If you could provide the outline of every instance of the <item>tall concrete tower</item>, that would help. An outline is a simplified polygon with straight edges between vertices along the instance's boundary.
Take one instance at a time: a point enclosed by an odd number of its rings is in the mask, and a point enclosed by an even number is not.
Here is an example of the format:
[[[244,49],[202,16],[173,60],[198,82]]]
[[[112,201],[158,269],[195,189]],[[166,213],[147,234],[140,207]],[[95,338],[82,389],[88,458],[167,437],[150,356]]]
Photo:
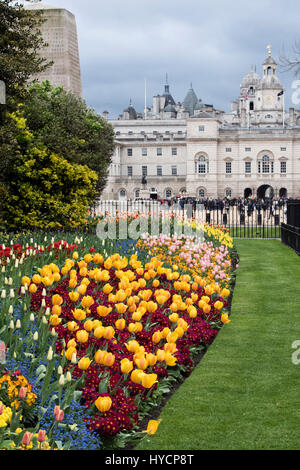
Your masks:
[[[72,92],[79,96],[82,96],[82,87],[80,65],[77,30],[75,16],[68,10],[39,3],[26,4],[23,8],[32,10],[41,11],[46,20],[41,27],[42,36],[49,46],[41,50],[40,54],[49,61],[53,61],[53,65],[35,77],[40,82],[48,79],[52,85],[57,86],[61,85],[67,90]]]

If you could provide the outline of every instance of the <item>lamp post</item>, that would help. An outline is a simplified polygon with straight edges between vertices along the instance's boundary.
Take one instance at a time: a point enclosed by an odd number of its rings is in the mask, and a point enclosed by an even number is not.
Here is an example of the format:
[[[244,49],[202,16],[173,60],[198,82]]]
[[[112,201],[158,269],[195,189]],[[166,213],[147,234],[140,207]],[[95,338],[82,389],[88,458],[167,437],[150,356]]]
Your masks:
[[[6,102],[6,86],[4,81],[0,80],[0,123],[2,123],[4,119],[4,114]]]

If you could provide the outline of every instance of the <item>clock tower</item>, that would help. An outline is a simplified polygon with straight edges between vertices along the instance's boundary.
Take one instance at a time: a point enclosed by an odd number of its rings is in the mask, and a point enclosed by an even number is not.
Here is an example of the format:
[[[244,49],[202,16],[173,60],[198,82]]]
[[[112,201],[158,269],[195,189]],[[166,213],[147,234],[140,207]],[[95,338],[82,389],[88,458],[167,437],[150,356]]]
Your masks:
[[[284,94],[282,85],[276,74],[277,65],[271,54],[271,46],[268,46],[268,55],[263,64],[263,74],[262,78],[252,69],[243,79],[241,86],[241,91],[239,101],[239,114],[242,115],[242,109],[246,114],[246,119],[247,127],[274,127],[282,125],[284,121]],[[243,126],[246,124],[243,121]]]

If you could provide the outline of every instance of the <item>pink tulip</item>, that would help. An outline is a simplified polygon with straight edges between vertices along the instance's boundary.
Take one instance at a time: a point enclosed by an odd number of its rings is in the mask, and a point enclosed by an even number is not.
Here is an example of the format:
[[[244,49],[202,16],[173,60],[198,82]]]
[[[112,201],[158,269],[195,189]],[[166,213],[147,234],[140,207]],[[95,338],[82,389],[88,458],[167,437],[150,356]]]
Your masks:
[[[56,421],[58,422],[62,422],[64,418],[64,412],[65,411],[61,410],[56,414]]]
[[[27,388],[22,386],[19,391],[19,398],[20,398],[24,399],[26,396],[27,392]]]
[[[22,440],[22,444],[26,445],[27,446],[29,445],[33,436],[33,434],[27,431],[24,435]]]
[[[54,415],[57,416],[57,414],[58,414],[60,410],[60,406],[56,405],[54,408]]]
[[[3,405],[1,402],[0,409],[0,416],[3,412]]]
[[[39,430],[37,439],[39,442],[43,442],[45,441],[46,431],[44,430]]]

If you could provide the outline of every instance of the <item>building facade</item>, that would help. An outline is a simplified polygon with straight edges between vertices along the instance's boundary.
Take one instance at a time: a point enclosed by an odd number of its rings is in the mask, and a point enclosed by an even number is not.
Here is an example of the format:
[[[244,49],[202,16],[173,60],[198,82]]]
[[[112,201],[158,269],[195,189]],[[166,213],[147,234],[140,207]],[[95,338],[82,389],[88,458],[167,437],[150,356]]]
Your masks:
[[[115,129],[116,141],[116,150],[111,164],[107,185],[102,195],[102,199],[135,199],[141,197],[142,177],[146,176],[146,188],[151,197],[170,198],[183,193],[198,198],[247,197],[251,195],[259,197],[300,197],[300,111],[291,107],[287,113],[284,104],[284,89],[276,73],[277,65],[270,52],[264,61],[261,76],[252,68],[242,80],[238,98],[231,103],[231,111],[227,113],[203,102],[198,98],[191,85],[183,102],[176,103],[171,94],[169,84],[165,85],[164,93],[153,97],[152,109],[146,108],[143,113],[137,113],[132,104],[115,120],[109,120]]]
[[[42,11],[43,17],[47,19],[40,27],[44,41],[49,45],[41,50],[40,55],[49,61],[53,61],[53,65],[35,77],[40,83],[48,79],[53,86],[63,86],[67,91],[71,91],[78,96],[82,96],[82,86],[78,42],[76,21],[74,15],[66,9],[55,7],[39,3],[26,4],[24,8],[36,11]]]

